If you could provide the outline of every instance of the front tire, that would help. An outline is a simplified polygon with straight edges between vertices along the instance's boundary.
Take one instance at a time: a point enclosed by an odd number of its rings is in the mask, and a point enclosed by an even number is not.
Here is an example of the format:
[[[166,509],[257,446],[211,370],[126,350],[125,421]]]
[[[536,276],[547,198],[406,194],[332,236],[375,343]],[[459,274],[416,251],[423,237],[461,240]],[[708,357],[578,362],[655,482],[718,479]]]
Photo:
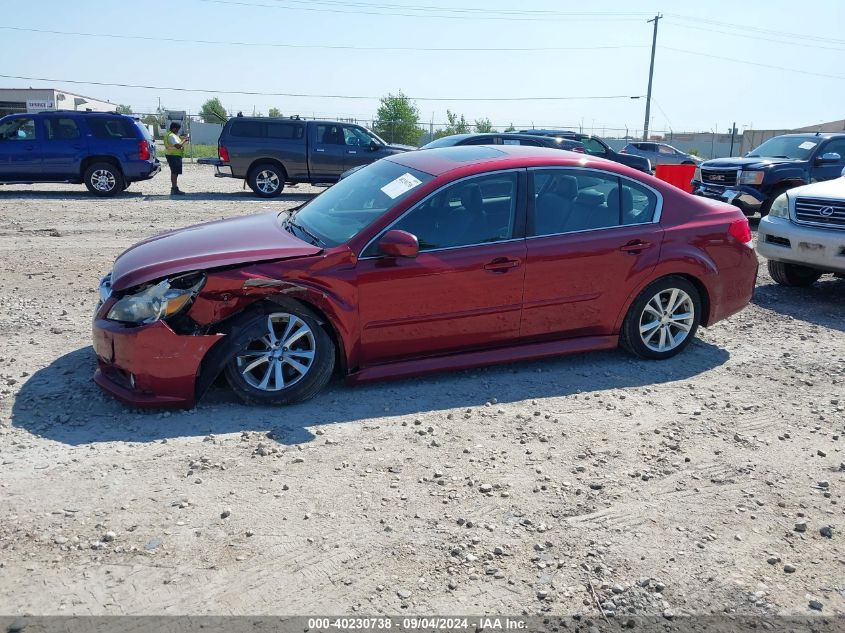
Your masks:
[[[285,180],[285,175],[283,170],[279,167],[271,163],[263,163],[254,167],[249,173],[248,184],[257,196],[264,198],[270,198],[279,196],[283,191]]]
[[[818,281],[822,274],[821,272],[804,266],[776,261],[768,260],[767,267],[770,275],[776,283],[789,287],[807,287]]]
[[[306,400],[317,394],[330,380],[335,364],[335,345],[313,312],[297,303],[281,306],[267,313],[258,315],[244,326],[243,343],[226,364],[225,375],[229,384],[238,397],[248,404],[272,405],[289,404]]]
[[[124,190],[124,179],[122,173],[114,164],[105,162],[99,162],[91,165],[86,169],[83,178],[85,184],[89,192],[99,197],[112,197]]]
[[[693,339],[700,323],[702,308],[700,293],[692,283],[681,277],[672,276],[661,279],[651,284],[641,292],[632,304],[624,320],[620,334],[620,345],[632,354],[642,358],[661,360],[670,358],[681,352]]]

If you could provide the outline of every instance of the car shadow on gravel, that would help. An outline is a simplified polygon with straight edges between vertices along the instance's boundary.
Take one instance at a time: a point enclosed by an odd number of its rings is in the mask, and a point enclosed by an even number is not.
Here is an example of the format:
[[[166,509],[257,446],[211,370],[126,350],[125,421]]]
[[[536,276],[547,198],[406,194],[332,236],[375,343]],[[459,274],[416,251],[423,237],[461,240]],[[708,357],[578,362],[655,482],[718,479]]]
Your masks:
[[[195,409],[188,411],[142,411],[126,407],[100,391],[92,381],[95,363],[92,347],[84,347],[65,355],[30,376],[21,387],[12,408],[11,424],[44,438],[71,445],[84,445],[102,442],[154,442],[170,438],[213,435],[248,431],[269,432],[279,444],[301,444],[315,439],[310,428],[322,425],[367,421],[376,418],[393,418],[435,411],[456,413],[454,424],[460,424],[460,416],[466,408],[482,407],[494,397],[498,407],[506,408],[512,403],[612,389],[651,387],[696,376],[724,364],[730,356],[725,350],[697,338],[680,356],[661,362],[638,360],[620,351],[606,351],[464,371],[352,387],[337,379],[314,399],[297,405],[274,407],[252,407],[241,404],[225,385],[215,385]],[[571,411],[582,411],[585,403],[578,399]],[[558,404],[553,408],[567,414],[567,407]]]
[[[257,203],[282,202],[304,202],[309,201],[318,195],[317,193],[299,193],[295,192],[283,193],[274,198],[259,198],[250,190],[235,192],[215,192],[193,191],[185,191],[185,195],[181,196],[172,196],[168,194],[155,194],[143,195],[144,199],[149,201],[160,200],[189,201],[240,201],[249,200]]]
[[[106,201],[114,201],[115,199],[128,198],[140,199],[145,197],[145,193],[138,191],[125,191],[115,197],[98,197],[91,194],[83,187],[78,189],[41,191],[35,190],[4,190],[0,187],[0,200],[16,198],[22,198],[36,200],[86,200],[91,202]]]
[[[758,286],[755,290],[752,302],[760,307],[810,323],[845,332],[845,280],[826,276],[808,288],[786,287],[773,283]]]

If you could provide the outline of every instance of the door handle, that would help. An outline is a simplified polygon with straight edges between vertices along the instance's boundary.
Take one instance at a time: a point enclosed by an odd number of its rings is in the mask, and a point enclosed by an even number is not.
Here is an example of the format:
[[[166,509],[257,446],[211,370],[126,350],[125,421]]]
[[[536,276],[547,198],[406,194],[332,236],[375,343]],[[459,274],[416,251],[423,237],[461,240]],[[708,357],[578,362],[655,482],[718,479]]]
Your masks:
[[[650,242],[638,239],[631,241],[624,245],[619,248],[619,250],[630,254],[637,254],[653,246],[654,245]]]
[[[350,154],[357,154],[357,151],[355,150],[348,150],[347,153]]]
[[[316,148],[315,151],[318,152],[325,152],[325,149],[321,148]]]
[[[496,273],[503,273],[518,267],[521,263],[519,259],[501,258],[497,258],[483,266],[485,270]]]
[[[34,146],[25,146],[24,150],[25,149],[27,151],[33,151],[35,149]]]
[[[71,146],[75,149],[81,149],[84,147],[80,144],[75,144]]]

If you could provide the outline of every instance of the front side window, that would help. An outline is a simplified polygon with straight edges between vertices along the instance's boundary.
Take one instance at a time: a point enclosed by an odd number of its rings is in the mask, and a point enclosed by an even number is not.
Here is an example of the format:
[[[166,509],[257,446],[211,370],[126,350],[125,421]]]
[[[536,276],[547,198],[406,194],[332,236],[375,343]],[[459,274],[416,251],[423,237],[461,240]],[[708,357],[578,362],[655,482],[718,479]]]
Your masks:
[[[585,138],[581,140],[587,153],[592,155],[603,156],[607,154],[606,149],[603,144],[595,139],[591,138]]]
[[[18,140],[35,140],[36,136],[34,119],[30,118],[17,118],[0,125],[0,138],[11,141]]]
[[[348,241],[363,229],[413,192],[433,179],[432,175],[386,160],[382,160],[356,171],[340,181],[303,206],[294,216],[293,220],[311,234],[317,237],[323,245],[335,246]]]
[[[577,169],[533,170],[532,175],[533,212],[529,218],[529,234],[535,236],[551,235],[645,223],[653,221],[657,205],[657,196],[649,189],[630,180],[599,172]]]
[[[517,172],[508,172],[469,178],[442,188],[408,213],[390,228],[409,232],[418,238],[421,251],[486,244],[511,239],[513,234],[517,203]]]
[[[835,153],[840,155],[840,159],[839,163],[845,163],[845,138],[841,138],[839,139],[834,139],[827,143],[822,150],[823,153]]]
[[[347,146],[351,146],[368,147],[374,140],[360,128],[349,126],[343,126],[344,141]]]
[[[658,145],[658,150],[660,154],[669,155],[674,155],[678,153],[671,146],[665,145]]]
[[[49,117],[44,119],[44,123],[47,139],[54,140],[71,140],[80,138],[80,131],[75,121],[71,118],[62,117],[60,118]]]

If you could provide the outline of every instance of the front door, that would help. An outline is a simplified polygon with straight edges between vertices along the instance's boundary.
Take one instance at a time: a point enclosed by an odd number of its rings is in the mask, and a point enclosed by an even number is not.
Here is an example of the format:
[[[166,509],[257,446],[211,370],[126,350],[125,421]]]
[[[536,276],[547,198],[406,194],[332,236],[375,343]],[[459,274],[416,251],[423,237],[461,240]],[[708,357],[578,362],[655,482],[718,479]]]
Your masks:
[[[525,241],[520,237],[521,195],[524,172],[508,171],[464,179],[440,189],[413,208],[388,228],[403,230],[418,236],[421,251],[415,259],[391,258],[380,255],[375,240],[364,251],[357,265],[361,335],[361,366],[365,367],[402,358],[429,356],[507,344],[518,337],[525,270]]]
[[[42,168],[45,179],[68,179],[80,176],[80,163],[87,153],[87,143],[74,118],[67,116],[50,116],[43,119],[44,140],[41,145],[42,149]]]
[[[334,182],[345,169],[345,159],[346,147],[343,132],[343,126],[339,124],[318,124],[313,127],[314,140],[311,146],[310,165],[312,180],[319,182]]]
[[[840,177],[845,166],[845,138],[835,138],[830,140],[821,147],[816,155],[816,160],[825,154],[839,154],[840,158],[835,162],[819,164],[814,165],[812,169],[812,181],[822,181]]]
[[[658,262],[663,231],[658,222],[659,194],[638,182],[606,172],[577,168],[529,170],[530,185],[525,289],[521,335],[533,339],[610,335],[619,314],[632,288],[643,281]]]
[[[9,119],[0,126],[0,180],[5,181],[25,180],[34,181],[40,180],[42,176],[41,156],[40,152],[41,138],[37,132],[35,118],[22,116]]]

